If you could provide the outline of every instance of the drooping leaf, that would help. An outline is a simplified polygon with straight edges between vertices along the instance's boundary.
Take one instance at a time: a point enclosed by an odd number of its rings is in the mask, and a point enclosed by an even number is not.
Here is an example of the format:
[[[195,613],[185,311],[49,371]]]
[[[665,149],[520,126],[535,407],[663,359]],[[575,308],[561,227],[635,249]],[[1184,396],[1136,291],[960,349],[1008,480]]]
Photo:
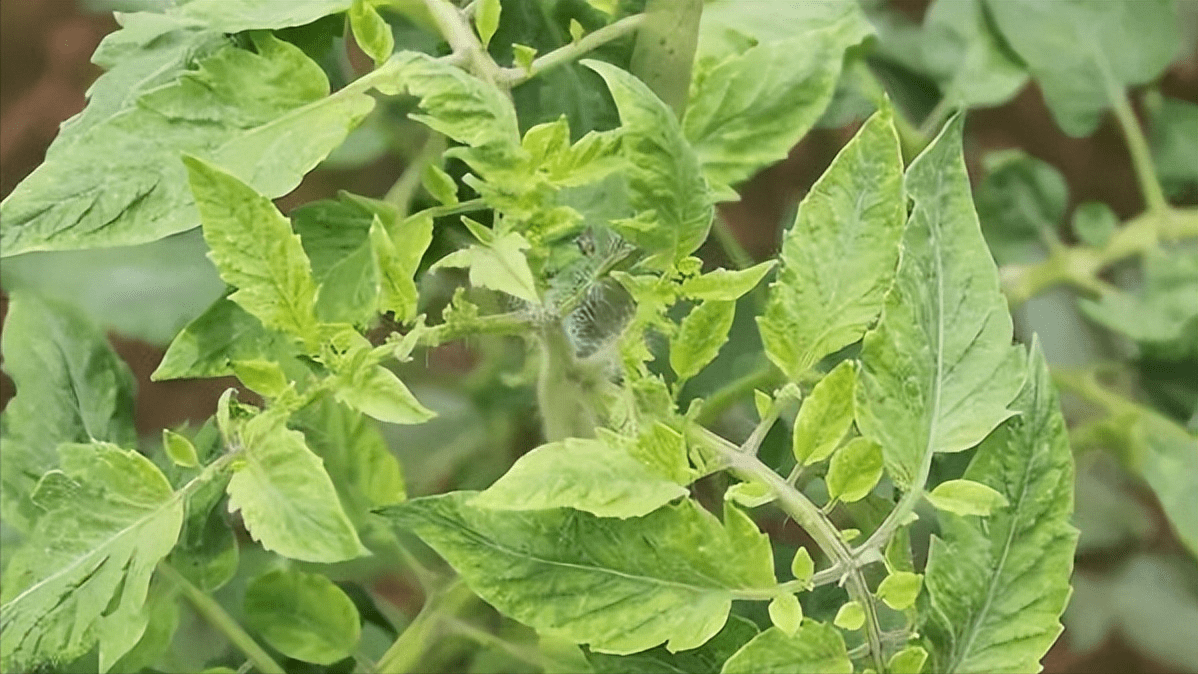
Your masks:
[[[174,546],[183,520],[183,504],[157,467],[144,456],[109,443],[97,442],[90,444],[63,444],[59,448],[62,469],[45,474],[32,498],[44,511],[25,546],[18,551],[6,570],[0,619],[0,662],[7,671],[30,671],[41,666],[70,662],[99,644],[99,670],[106,671],[142,637],[148,618],[143,608],[154,567]]]
[[[343,659],[352,653],[361,635],[360,617],[357,609],[349,596],[324,575],[293,570],[274,570],[254,579],[246,589],[244,608],[247,626],[259,633],[267,643],[289,657],[307,662],[328,665]]]
[[[597,674],[626,674],[631,671],[640,674],[719,674],[724,663],[733,654],[759,633],[759,629],[753,622],[732,613],[721,631],[700,647],[672,654],[663,645],[643,652],[625,656],[618,656],[588,652],[586,658]]]
[[[975,445],[1011,414],[1006,407],[1023,382],[1022,352],[1011,345],[1012,323],[993,262],[985,246],[973,208],[961,150],[963,119],[958,115],[909,168],[905,186],[915,204],[904,236],[902,261],[878,326],[865,336],[856,395],[856,421],[862,433],[882,445],[888,475],[904,490],[927,474],[934,452],[957,452]]]
[[[771,288],[766,310],[757,320],[767,355],[788,376],[795,379],[826,355],[858,340],[878,315],[898,261],[904,211],[902,164],[898,139],[892,124],[892,112],[884,110],[871,117],[839,154],[800,204],[793,228],[785,235],[781,256],[782,268]]]
[[[793,431],[792,447],[795,458],[804,465],[814,464],[824,460],[834,452],[853,422],[853,395],[856,379],[856,369],[852,361],[843,361],[815,385],[810,394],[803,402],[796,419]]]
[[[623,131],[623,153],[630,165],[628,171],[629,201],[639,214],[636,218],[611,223],[620,234],[649,253],[651,257],[640,264],[649,268],[671,266],[697,249],[707,237],[713,215],[713,201],[695,153],[686,140],[672,111],[641,82],[627,72],[609,64],[586,60],[586,65],[603,77],[619,110]]]
[[[873,32],[859,7],[853,2],[832,2],[820,26],[805,32],[798,28],[784,39],[759,41],[742,53],[700,60],[690,91],[690,100],[682,125],[687,139],[693,144],[708,179],[717,190],[731,191],[727,188],[752,176],[758,169],[782,160],[820,117],[831,100],[839,76],[845,50]]]
[[[297,560],[328,563],[346,560],[366,553],[353,526],[342,508],[334,487],[320,460],[306,445],[300,432],[287,429],[279,415],[268,411],[249,420],[240,431],[244,463],[237,467],[228,485],[229,512],[240,510],[248,532],[267,549]]]
[[[5,227],[0,234],[4,257],[30,251],[129,245],[149,242],[200,224],[180,155],[187,152],[206,158],[273,198],[291,191],[305,174],[337,146],[375,104],[360,87],[348,87],[330,96],[328,82],[320,68],[296,47],[263,33],[251,36],[256,52],[241,48],[186,21],[147,14],[127,15],[129,36],[114,41],[112,56],[147,45],[157,56],[143,64],[165,69],[169,78],[152,71],[143,75],[164,86],[145,90],[124,71],[104,87],[98,111],[78,117],[49,152],[47,160],[0,204]],[[201,47],[198,70],[185,70],[193,50]],[[159,51],[158,42],[178,46]]]
[[[1175,58],[1179,43],[1178,22],[1173,0],[1115,0],[1099,2],[1084,0],[1044,3],[1033,0],[987,0],[987,6],[1001,34],[1024,62],[1042,89],[1048,106],[1059,126],[1070,136],[1087,136],[1096,129],[1112,95],[1122,96],[1124,87],[1145,83],[1155,78]]]
[[[693,308],[683,319],[677,333],[670,341],[670,365],[681,380],[685,380],[697,374],[717,356],[720,349],[728,340],[729,331],[733,324],[736,302],[724,300],[705,300]]]
[[[941,83],[942,95],[948,100],[963,107],[981,107],[998,105],[1012,98],[1028,81],[1028,73],[986,21],[982,0],[938,0],[929,7],[922,28],[922,60]]]
[[[1035,346],[1028,364],[1028,380],[1012,407],[1019,412],[981,443],[964,477],[988,485],[1004,496],[1008,504],[983,517],[966,517],[940,512],[941,534],[932,538],[924,583],[927,591],[920,595],[919,606],[924,626],[918,629],[931,643],[933,671],[979,672],[1038,671],[1041,659],[1062,630],[1058,619],[1068,599],[1077,531],[1070,524],[1074,470],[1067,433],[1042,355]]]
[[[169,347],[158,367],[150,377],[154,381],[189,378],[219,377],[233,374],[232,362],[254,360],[273,360],[280,363],[298,354],[289,339],[281,333],[265,328],[259,320],[231,299],[225,297],[218,300],[179,333]]]
[[[1006,499],[1003,495],[987,485],[969,480],[959,479],[941,483],[925,496],[936,509],[964,516],[975,515],[988,516],[994,509],[1007,505]]]
[[[29,523],[29,497],[44,473],[58,465],[57,446],[65,442],[105,441],[133,445],[137,438],[133,422],[134,381],[127,366],[115,354],[104,335],[72,309],[26,293],[13,293],[4,327],[2,348],[5,370],[16,386],[16,394],[3,413],[3,449],[0,453],[0,480],[4,521],[23,530]]]
[[[769,543],[748,518],[734,509],[728,509],[724,525],[690,499],[633,519],[601,519],[586,513],[566,509],[522,512],[479,510],[468,505],[475,493],[461,492],[413,500],[380,512],[397,526],[413,531],[449,561],[475,593],[507,615],[540,630],[590,645],[594,651],[618,654],[635,653],[666,641],[671,652],[700,647],[724,626],[734,590],[771,587],[775,583]]]
[[[569,438],[563,441],[545,444],[522,456],[503,477],[471,501],[471,507],[498,510],[543,510],[566,507],[589,512],[600,517],[638,517],[647,514],[688,493],[686,488],[648,470],[646,466],[623,450],[598,440]]]
[[[853,666],[848,656],[842,636],[837,630],[826,624],[808,620],[791,636],[774,627],[763,632],[730,657],[721,670],[722,674],[851,674]]]
[[[421,424],[436,415],[420,403],[405,385],[392,371],[381,365],[374,365],[355,369],[340,375],[334,393],[339,402],[381,421],[398,424]]]
[[[204,235],[222,279],[238,289],[229,298],[257,318],[268,328],[276,329],[306,341],[314,338],[317,322],[314,309],[317,288],[312,277],[310,263],[288,221],[270,201],[230,174],[198,158],[189,156],[184,158],[193,192],[203,223]]]

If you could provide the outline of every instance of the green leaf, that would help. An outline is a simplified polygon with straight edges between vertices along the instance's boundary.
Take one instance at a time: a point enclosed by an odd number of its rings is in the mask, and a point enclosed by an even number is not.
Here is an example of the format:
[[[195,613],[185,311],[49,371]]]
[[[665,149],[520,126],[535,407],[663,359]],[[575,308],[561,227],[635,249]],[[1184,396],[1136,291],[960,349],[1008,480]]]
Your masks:
[[[1073,232],[1081,242],[1087,245],[1101,248],[1105,246],[1119,226],[1119,218],[1105,202],[1089,201],[1077,205],[1071,221]]]
[[[169,589],[165,583],[157,583],[150,586],[145,609],[148,616],[145,630],[136,644],[117,661],[112,665],[111,672],[136,672],[153,667],[160,660],[170,647],[179,626],[180,616],[179,603],[173,588]]]
[[[174,464],[183,467],[198,467],[199,461],[195,447],[188,438],[167,429],[163,429],[163,447],[165,452]]]
[[[267,549],[296,560],[329,563],[353,558],[367,553],[340,504],[334,487],[320,460],[306,445],[302,433],[288,429],[279,414],[268,411],[247,421],[240,433],[244,462],[233,475],[228,485],[229,511],[240,510],[244,522],[251,535]]]
[[[188,156],[184,159],[203,224],[204,235],[222,279],[238,289],[229,298],[259,319],[268,328],[277,329],[307,341],[312,339],[317,329],[314,305],[317,289],[311,273],[310,263],[288,221],[270,201],[230,174],[196,157]]]
[[[765,484],[758,482],[742,482],[731,485],[724,493],[724,499],[732,501],[746,508],[756,508],[776,500],[776,494]]]
[[[725,661],[760,632],[754,623],[733,613],[722,630],[703,645],[695,649],[673,653],[661,646],[636,654],[625,656],[615,656],[588,652],[586,658],[597,674],[627,674],[632,671],[641,674],[719,674]]]
[[[902,164],[898,139],[892,124],[892,111],[884,110],[871,117],[839,154],[800,204],[794,226],[784,237],[781,256],[782,268],[771,287],[766,310],[757,320],[767,355],[790,379],[795,379],[826,355],[860,339],[866,328],[876,319],[897,266],[904,211]]]
[[[1017,150],[994,152],[985,157],[987,172],[976,193],[976,206],[983,233],[993,255],[1000,264],[1035,263],[1046,255],[1046,239],[1054,239],[1069,202],[1068,186],[1060,172],[1050,164]]]
[[[228,583],[236,574],[240,560],[240,555],[237,538],[228,520],[223,498],[228,482],[228,476],[202,484],[186,501],[186,518],[178,541],[167,560],[170,565],[196,587],[205,592],[213,592]],[[215,424],[209,424],[196,436],[197,442],[205,432],[216,435]]]
[[[628,70],[634,77],[645,83],[647,89],[664,102],[673,115],[681,118],[687,106],[688,92],[698,39],[698,28],[704,9],[703,0],[647,0],[644,4],[644,21],[638,29],[634,47],[630,56]]]
[[[368,242],[364,242],[352,253],[333,265],[323,277],[316,279],[319,284],[314,310],[319,320],[325,323],[347,323],[359,326],[369,326],[379,312],[380,271],[374,247]]]
[[[909,646],[891,656],[887,664],[887,669],[894,674],[920,674],[927,659],[928,655],[927,651],[919,646]]]
[[[30,253],[6,259],[0,267],[0,283],[8,293],[26,290],[34,291],[46,298],[77,306],[93,322],[104,329],[156,345],[167,345],[187,323],[198,316],[226,290],[207,254],[208,250],[199,231],[193,231],[139,246],[70,251]]]
[[[846,502],[856,502],[868,495],[877,484],[881,477],[883,466],[883,450],[877,443],[866,438],[858,437],[849,442],[833,455],[825,478],[830,498]]]
[[[358,610],[349,596],[324,575],[293,570],[274,570],[253,580],[246,589],[244,611],[247,626],[259,633],[268,644],[290,658],[318,664],[329,665],[348,657],[359,642],[361,628]]]
[[[202,314],[185,327],[172,342],[159,365],[150,378],[155,381],[189,378],[202,378],[232,375],[234,361],[267,360],[279,362],[292,358],[296,353],[288,338],[280,333],[265,328],[259,320],[228,298],[220,298]]]
[[[905,186],[914,203],[904,240],[902,261],[878,326],[865,336],[856,395],[856,422],[862,433],[882,445],[888,474],[902,490],[923,482],[935,452],[956,452],[974,446],[1012,413],[1005,407],[1018,392],[1024,377],[1022,351],[1012,346],[1012,324],[993,263],[986,248],[971,201],[970,187],[961,152],[963,118],[958,115],[908,169]]]
[[[517,232],[508,232],[497,236],[486,245],[476,245],[449,254],[433,265],[433,269],[444,267],[464,267],[469,269],[470,283],[475,286],[500,291],[535,304],[540,303],[536,284],[523,251],[530,247],[529,242]]]
[[[481,510],[468,505],[474,493],[459,492],[409,501],[380,511],[397,526],[413,531],[450,562],[472,590],[503,613],[538,630],[590,645],[593,651],[622,654],[641,651],[665,641],[672,652],[699,647],[724,627],[734,591],[774,586],[772,557],[767,539],[748,518],[734,509],[727,510],[725,525],[689,499],[638,519],[602,519],[570,509],[521,512]]]
[[[246,387],[267,398],[276,398],[288,389],[288,381],[280,366],[272,361],[252,360],[248,361],[233,361],[233,372]]]
[[[697,476],[695,471],[689,464],[686,443],[682,435],[661,421],[656,421],[640,432],[633,443],[621,443],[622,438],[616,437],[605,429],[598,429],[599,437],[614,446],[623,445],[628,453],[656,473],[669,479],[677,484],[684,485],[690,484]]]
[[[488,46],[499,25],[501,10],[500,0],[480,0],[474,11],[474,22],[481,41],[484,47]]]
[[[299,413],[299,426],[309,447],[322,461],[341,499],[342,505],[351,519],[361,527],[368,520],[371,509],[406,501],[406,488],[401,466],[374,422],[346,406],[325,399],[320,403],[309,407]]]
[[[1173,0],[1113,0],[1101,2],[1075,1],[1045,3],[1034,0],[988,0],[987,5],[995,24],[1007,42],[1022,59],[1042,90],[1048,106],[1059,126],[1070,136],[1087,136],[1095,130],[1112,95],[1123,95],[1123,87],[1151,82],[1174,59],[1179,47],[1179,24]]]
[[[850,2],[833,3],[823,24],[807,32],[797,29],[783,40],[762,40],[743,52],[722,58],[700,59],[691,89],[690,99],[682,125],[687,139],[693,144],[706,176],[717,190],[744,181],[761,168],[784,159],[791,148],[810,130],[833,97],[846,48],[859,43],[873,31],[857,4]]]
[[[987,516],[996,509],[1008,505],[1006,498],[1000,493],[987,485],[969,480],[960,479],[945,482],[938,485],[926,495],[927,500],[937,509],[963,516]]]
[[[505,475],[471,501],[471,507],[498,510],[545,510],[564,507],[585,511],[601,517],[629,518],[645,515],[689,493],[687,489],[648,470],[646,466],[621,449],[597,440],[569,438],[563,441],[545,444],[522,456]]]
[[[851,674],[853,670],[843,639],[839,632],[826,624],[807,620],[794,635],[788,635],[774,627],[763,632],[730,657],[722,669],[722,674]]]
[[[678,332],[670,341],[670,364],[680,381],[691,378],[712,361],[728,338],[735,314],[736,301],[712,300],[705,300],[692,309],[683,319]]]
[[[1029,378],[1012,407],[1017,413],[984,441],[977,451],[963,477],[991,486],[1009,501],[988,516],[966,518],[943,512],[939,513],[941,534],[932,538],[924,583],[927,591],[920,595],[919,606],[924,625],[918,629],[932,647],[932,671],[966,672],[1033,671],[1062,630],[1058,620],[1068,599],[1077,531],[1069,523],[1073,501],[1073,461],[1066,429],[1042,354],[1034,344],[1028,366]]]
[[[57,447],[60,443],[96,440],[133,445],[138,440],[133,421],[134,381],[129,369],[114,352],[103,334],[74,310],[20,291],[12,294],[1,340],[5,371],[15,384],[16,394],[3,412],[3,449],[0,453],[0,480],[4,521],[24,530],[32,513],[28,499],[44,473],[58,465]]]
[[[6,671],[30,671],[40,666],[71,662],[99,644],[99,669],[104,673],[141,638],[149,618],[143,609],[153,568],[173,547],[183,522],[183,505],[163,474],[144,456],[109,443],[97,442],[90,444],[63,444],[59,448],[62,469],[45,474],[32,498],[44,511],[25,545],[14,556],[6,570],[0,618],[0,663]]]
[[[456,182],[441,167],[434,163],[429,163],[421,173],[421,184],[428,193],[442,205],[453,205],[459,203]]]
[[[1028,74],[1020,62],[988,24],[981,0],[938,0],[930,6],[924,18],[921,41],[923,61],[941,84],[945,100],[963,107],[986,107],[1002,104],[1014,96],[1028,82]]]
[[[861,629],[865,621],[865,616],[863,607],[856,601],[849,601],[839,608],[833,622],[835,626],[845,630],[854,631]]]
[[[793,430],[793,454],[802,465],[810,465],[827,459],[836,449],[853,422],[853,394],[856,381],[856,371],[853,361],[843,361],[814,386],[810,394],[802,403]]]
[[[414,279],[423,256],[432,240],[433,230],[433,217],[418,214],[398,222],[388,232],[377,219],[370,229],[370,243],[380,275],[378,310],[392,312],[398,320],[409,322],[415,318],[418,308],[418,292]]]
[[[896,571],[887,576],[879,585],[876,594],[878,598],[891,608],[899,611],[907,609],[914,604],[921,588],[923,579],[921,575],[905,571]]]
[[[404,384],[392,371],[381,365],[373,365],[356,369],[339,375],[334,393],[337,400],[378,420],[396,424],[420,424],[434,417],[434,413],[421,404]]]
[[[680,293],[684,297],[700,300],[721,300],[728,301],[737,300],[754,288],[775,265],[776,261],[770,260],[743,270],[716,269],[706,274],[688,279],[682,285]]]
[[[806,547],[799,547],[791,562],[791,571],[795,579],[799,581],[807,581],[814,575],[814,563]]]
[[[412,118],[468,147],[451,149],[445,156],[459,157],[475,170],[486,176],[488,172],[503,172],[513,166],[520,166],[527,156],[520,144],[519,130],[515,110],[509,98],[496,87],[492,86],[456,67],[416,52],[403,52],[397,57],[398,71],[393,81],[379,84],[380,90],[389,94],[405,92],[420,99],[420,114],[409,114]]]
[[[5,227],[0,234],[4,257],[30,251],[130,245],[149,242],[200,224],[179,154],[192,153],[207,158],[268,196],[277,197],[291,191],[305,174],[333,150],[375,105],[360,87],[349,86],[330,96],[328,82],[322,70],[296,47],[261,32],[250,37],[255,51],[239,48],[218,33],[199,31],[188,22],[155,15],[136,14],[124,16],[128,26],[115,37],[111,57],[149,47],[156,56],[137,66],[137,74],[161,86],[147,88],[118,67],[95,95],[96,112],[75,118],[52,147],[45,162],[6,198],[0,208]],[[154,46],[179,39],[178,50]],[[198,70],[184,70],[198,56]]]
[[[1198,252],[1191,248],[1171,254],[1156,252],[1144,257],[1144,279],[1141,289],[1135,293],[1116,291],[1104,294],[1099,301],[1079,300],[1079,306],[1087,317],[1138,342],[1153,343],[1171,342],[1184,338],[1186,328],[1198,321],[1198,304],[1193,299],[1198,293]]]
[[[663,268],[671,266],[695,251],[706,239],[714,213],[711,196],[695,152],[687,142],[672,111],[640,81],[627,72],[609,64],[590,60],[582,62],[603,77],[618,108],[623,130],[623,153],[630,165],[627,171],[630,203],[639,214],[636,218],[611,223],[618,233],[650,254],[650,258],[640,264],[647,268]]]
[[[235,33],[255,29],[277,29],[308,24],[327,15],[343,12],[350,8],[352,0],[290,0],[284,4],[270,0],[190,0],[181,6],[179,12],[186,17],[203,22],[210,27],[225,33]]]
[[[369,0],[354,0],[349,10],[350,24],[354,38],[358,45],[374,62],[377,67],[387,60],[393,52],[395,47],[395,41],[391,28]]]
[[[798,630],[803,617],[802,607],[795,595],[787,593],[774,598],[768,606],[768,613],[774,626],[788,636],[793,636]]]
[[[1182,192],[1198,180],[1198,141],[1192,131],[1198,124],[1198,104],[1164,96],[1158,111],[1152,117],[1150,144],[1156,171],[1168,195],[1172,196],[1174,192]]]

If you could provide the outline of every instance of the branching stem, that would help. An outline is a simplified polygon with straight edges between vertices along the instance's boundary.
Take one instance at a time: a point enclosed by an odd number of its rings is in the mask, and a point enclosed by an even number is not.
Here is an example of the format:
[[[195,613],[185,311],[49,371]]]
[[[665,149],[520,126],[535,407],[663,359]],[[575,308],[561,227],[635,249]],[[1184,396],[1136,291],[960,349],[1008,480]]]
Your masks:
[[[645,15],[637,14],[619,20],[582,37],[577,41],[561,47],[535,59],[528,70],[516,67],[500,69],[498,81],[509,86],[515,86],[523,83],[547,70],[566,64],[607,43],[618,39],[637,30],[644,23]]]

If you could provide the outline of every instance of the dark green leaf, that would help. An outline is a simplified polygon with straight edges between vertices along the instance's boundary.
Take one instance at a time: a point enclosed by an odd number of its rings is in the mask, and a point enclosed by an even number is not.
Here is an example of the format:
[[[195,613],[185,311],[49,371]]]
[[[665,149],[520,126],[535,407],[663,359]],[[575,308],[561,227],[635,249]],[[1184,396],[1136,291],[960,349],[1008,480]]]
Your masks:
[[[247,626],[261,634],[267,643],[289,657],[307,662],[328,665],[343,659],[352,653],[359,640],[361,631],[359,614],[352,600],[326,576],[293,570],[275,570],[253,580],[246,589],[244,608]]]

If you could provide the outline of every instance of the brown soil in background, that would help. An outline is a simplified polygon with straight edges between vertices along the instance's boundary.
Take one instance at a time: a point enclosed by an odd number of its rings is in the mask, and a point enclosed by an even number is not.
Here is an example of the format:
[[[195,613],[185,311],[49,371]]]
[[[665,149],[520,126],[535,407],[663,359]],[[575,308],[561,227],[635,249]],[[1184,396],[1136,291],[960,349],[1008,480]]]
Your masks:
[[[110,16],[81,13],[71,0],[6,0],[0,4],[0,197],[5,196],[40,163],[61,122],[84,108],[86,88],[101,71],[88,60],[102,38],[118,26]],[[1065,175],[1074,204],[1087,200],[1105,201],[1123,218],[1136,214],[1143,207],[1128,155],[1116,124],[1109,118],[1091,138],[1068,138],[1055,126],[1036,87],[1029,87],[1006,106],[971,112],[967,129],[967,158],[976,181],[979,156],[994,149],[1017,147],[1054,165]],[[812,131],[781,164],[766,170],[742,187],[743,201],[723,206],[721,211],[748,252],[759,260],[777,253],[780,220],[806,192],[855,129]],[[140,434],[156,434],[163,428],[210,417],[221,391],[237,383],[231,379],[155,383],[148,379],[164,352],[158,347],[116,336],[111,339],[119,354],[129,363],[138,381],[137,423]],[[1046,672],[1168,672],[1169,668],[1142,657],[1114,635],[1098,649],[1085,653],[1071,652],[1062,638],[1045,660]],[[333,194],[337,188],[351,187],[357,192],[381,196],[400,168],[391,161],[362,171],[314,173],[292,194],[282,200],[283,208]],[[1171,96],[1198,102],[1198,57],[1194,56],[1172,67],[1162,87]],[[893,3],[917,20],[928,3],[923,0],[901,0]],[[13,395],[12,381],[0,376],[0,407]],[[7,312],[7,299],[0,290],[0,327]],[[719,254],[710,245],[705,253]]]

